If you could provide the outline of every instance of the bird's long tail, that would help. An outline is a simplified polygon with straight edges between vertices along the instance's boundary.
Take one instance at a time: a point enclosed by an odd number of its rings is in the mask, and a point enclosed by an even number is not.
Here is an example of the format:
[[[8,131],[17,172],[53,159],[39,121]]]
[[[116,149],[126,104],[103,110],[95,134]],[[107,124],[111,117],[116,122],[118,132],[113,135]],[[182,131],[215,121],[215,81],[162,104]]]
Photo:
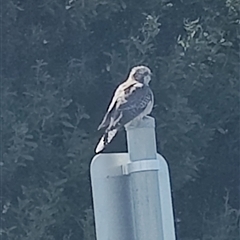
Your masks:
[[[108,145],[116,134],[118,130],[119,129],[111,129],[113,130],[109,130],[104,133],[99,142],[95,150],[96,154],[97,153],[103,150],[106,146],[107,145]]]

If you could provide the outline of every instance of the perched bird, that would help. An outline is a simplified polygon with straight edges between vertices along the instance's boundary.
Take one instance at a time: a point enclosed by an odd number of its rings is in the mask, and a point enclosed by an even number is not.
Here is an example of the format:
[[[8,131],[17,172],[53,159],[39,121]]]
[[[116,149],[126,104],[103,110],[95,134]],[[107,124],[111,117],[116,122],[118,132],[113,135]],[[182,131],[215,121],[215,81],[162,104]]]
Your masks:
[[[105,146],[109,144],[120,128],[129,124],[133,121],[141,119],[152,111],[153,105],[153,94],[149,86],[149,83],[151,79],[151,71],[148,67],[144,66],[137,66],[132,68],[128,77],[126,81],[119,85],[116,90],[113,97],[106,114],[103,119],[101,124],[99,125],[98,130],[104,128],[105,131],[98,144],[95,150],[96,154],[97,153],[103,150]]]

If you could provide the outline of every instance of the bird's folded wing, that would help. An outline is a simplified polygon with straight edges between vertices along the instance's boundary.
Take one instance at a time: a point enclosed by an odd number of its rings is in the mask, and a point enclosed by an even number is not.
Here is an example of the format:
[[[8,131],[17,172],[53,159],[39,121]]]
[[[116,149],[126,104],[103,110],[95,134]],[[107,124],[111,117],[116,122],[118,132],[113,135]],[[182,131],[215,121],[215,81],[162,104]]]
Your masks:
[[[120,86],[116,91],[107,113],[106,114],[99,128],[105,127],[110,130],[111,129],[118,128],[124,125],[135,118],[143,112],[148,107],[150,102],[153,101],[153,96],[151,90],[148,86],[136,82],[128,86]]]
[[[115,91],[111,102],[108,108],[107,112],[104,117],[101,123],[98,128],[98,130],[102,128],[104,128],[108,126],[110,122],[110,116],[112,111],[118,107],[116,106],[120,103],[123,103],[125,98],[126,92],[135,85],[138,83],[135,81],[133,82],[127,81],[118,86],[118,87]],[[141,85],[142,87],[142,84]]]

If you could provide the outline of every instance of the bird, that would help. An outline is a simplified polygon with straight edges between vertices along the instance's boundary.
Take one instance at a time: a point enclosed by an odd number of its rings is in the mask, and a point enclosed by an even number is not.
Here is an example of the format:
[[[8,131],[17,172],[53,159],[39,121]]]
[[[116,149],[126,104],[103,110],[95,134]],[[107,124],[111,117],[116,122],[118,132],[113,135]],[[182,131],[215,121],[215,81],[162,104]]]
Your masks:
[[[109,144],[120,129],[125,126],[126,127],[134,121],[138,121],[146,116],[151,113],[153,107],[154,99],[153,93],[149,86],[149,83],[151,80],[152,73],[149,67],[143,65],[132,67],[126,80],[116,88],[112,100],[102,121],[97,130],[103,129],[105,130],[102,136],[95,149],[95,153],[99,153]]]

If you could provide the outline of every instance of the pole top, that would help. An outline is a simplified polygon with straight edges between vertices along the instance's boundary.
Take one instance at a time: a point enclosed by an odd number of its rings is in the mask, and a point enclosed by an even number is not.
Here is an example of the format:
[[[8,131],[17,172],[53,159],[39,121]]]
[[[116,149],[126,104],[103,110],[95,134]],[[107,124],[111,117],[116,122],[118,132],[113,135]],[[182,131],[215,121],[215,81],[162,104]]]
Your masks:
[[[156,151],[155,127],[155,122],[154,118],[148,116],[146,117],[145,117],[140,120],[137,119],[135,120],[125,127],[127,135],[127,140],[128,152],[130,156],[131,161],[135,161],[151,159],[156,159],[157,152]]]
[[[126,124],[126,126],[125,127],[126,131],[130,131],[136,128],[155,128],[155,120],[154,118],[149,116],[147,116],[143,117],[139,122],[139,120],[135,120],[130,123],[131,124]]]

